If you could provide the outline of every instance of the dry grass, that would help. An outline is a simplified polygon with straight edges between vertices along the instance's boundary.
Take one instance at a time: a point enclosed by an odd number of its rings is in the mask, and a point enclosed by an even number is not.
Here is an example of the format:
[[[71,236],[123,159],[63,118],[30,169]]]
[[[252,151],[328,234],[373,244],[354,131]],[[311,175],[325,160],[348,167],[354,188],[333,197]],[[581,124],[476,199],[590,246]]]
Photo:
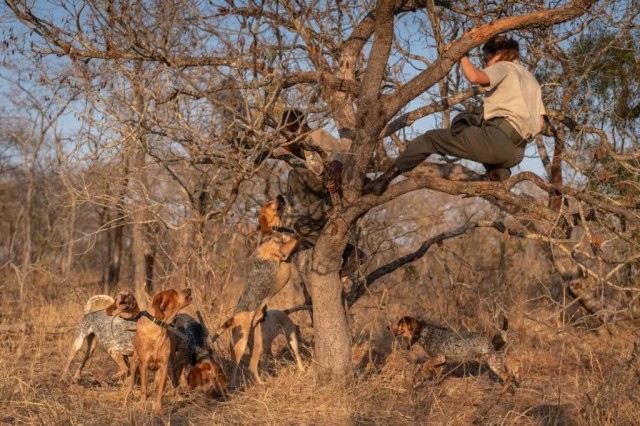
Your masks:
[[[514,336],[519,337],[509,351],[509,367],[520,376],[521,387],[513,393],[501,394],[501,386],[486,372],[478,374],[477,370],[455,371],[438,384],[422,376],[412,379],[411,353],[397,349],[391,352],[390,335],[381,333],[373,339],[354,345],[354,366],[358,370],[355,379],[346,387],[320,387],[315,383],[312,358],[307,350],[307,372],[301,373],[289,362],[277,362],[265,385],[250,385],[233,393],[225,400],[209,400],[197,394],[177,392],[165,397],[165,417],[158,419],[151,418],[150,405],[142,408],[138,402],[125,404],[122,384],[110,381],[109,376],[116,371],[115,365],[105,353],[98,350],[85,369],[79,383],[73,384],[59,375],[84,304],[92,291],[83,288],[70,293],[46,289],[22,304],[5,297],[0,319],[0,325],[23,323],[28,325],[26,332],[5,332],[0,335],[0,397],[3,409],[0,416],[1,424],[204,424],[261,425],[286,424],[325,425],[360,424],[410,425],[417,424],[559,424],[640,424],[640,410],[635,397],[640,372],[636,361],[630,360],[634,337],[622,331],[615,336],[602,336],[578,330],[556,333],[553,329],[537,328],[525,318],[512,318]],[[221,356],[228,358],[226,347],[220,344],[217,349]],[[375,362],[367,362],[370,353],[379,355]],[[310,331],[304,330],[305,337],[310,340]],[[55,294],[67,293],[64,298]]]

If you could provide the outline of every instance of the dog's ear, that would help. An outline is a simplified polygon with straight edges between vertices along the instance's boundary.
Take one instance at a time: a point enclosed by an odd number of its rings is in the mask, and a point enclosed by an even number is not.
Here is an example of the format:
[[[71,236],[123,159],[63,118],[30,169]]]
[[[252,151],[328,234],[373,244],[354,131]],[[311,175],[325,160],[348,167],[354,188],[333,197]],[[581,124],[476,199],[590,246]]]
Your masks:
[[[501,330],[503,331],[507,331],[508,330],[509,324],[507,317],[503,315],[502,318],[502,326]]]
[[[156,317],[159,319],[164,319],[164,313],[169,303],[171,298],[168,292],[163,292],[158,294],[153,298],[152,307],[156,313]]]
[[[133,307],[129,313],[132,314],[137,314],[140,312],[140,308],[138,304],[137,305],[137,300],[134,295],[133,300]]]
[[[187,381],[191,389],[194,389],[202,384],[202,374],[201,369],[199,365],[195,365],[190,371],[188,375]]]
[[[411,317],[405,317],[405,321],[407,325],[413,336],[418,336],[421,332],[423,327],[421,322],[415,318]]]
[[[105,311],[106,315],[111,316],[113,316],[114,313],[117,309],[117,302],[115,299],[114,301],[111,305],[107,307]]]
[[[230,317],[224,324],[224,328],[229,328],[233,327],[234,323],[235,317]]]

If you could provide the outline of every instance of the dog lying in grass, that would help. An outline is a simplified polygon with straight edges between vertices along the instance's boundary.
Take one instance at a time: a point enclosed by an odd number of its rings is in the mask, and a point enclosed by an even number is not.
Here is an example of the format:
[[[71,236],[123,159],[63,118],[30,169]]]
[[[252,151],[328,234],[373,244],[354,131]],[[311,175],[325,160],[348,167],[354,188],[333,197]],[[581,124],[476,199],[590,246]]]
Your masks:
[[[78,379],[87,361],[91,356],[97,346],[103,347],[119,367],[119,371],[115,374],[114,379],[118,379],[126,376],[128,369],[125,359],[133,355],[134,348],[133,344],[136,327],[135,320],[140,310],[133,294],[128,291],[122,291],[116,297],[110,306],[105,309],[87,313],[82,320],[62,374],[66,375],[76,354],[86,341],[86,348],[84,356],[72,380]],[[90,300],[84,310],[92,310],[95,304]]]
[[[213,351],[206,342],[207,334],[206,329],[190,315],[184,314],[178,314],[173,321],[172,324],[178,332],[182,333],[183,337],[173,333],[169,333],[171,344],[171,355],[169,359],[169,376],[174,386],[178,388],[183,372],[187,371],[188,378],[187,382],[192,390],[198,387],[203,387],[203,391],[210,396],[222,396],[227,386],[227,380],[222,369],[213,359]]]
[[[272,358],[271,346],[274,340],[279,333],[284,335],[296,360],[297,367],[302,372],[304,368],[299,354],[298,341],[298,328],[289,317],[289,313],[308,308],[304,306],[288,309],[283,311],[277,310],[268,310],[266,304],[259,312],[249,311],[236,313],[233,317],[228,320],[218,329],[213,337],[213,342],[227,329],[232,329],[232,356],[235,364],[231,379],[231,383],[235,385],[241,360],[248,346],[250,353],[249,370],[257,383],[263,384],[258,371],[259,363],[264,354]]]
[[[501,351],[506,344],[505,333],[508,327],[508,322],[504,317],[502,330],[494,336],[493,340],[474,332],[457,332],[446,327],[426,322],[406,315],[389,328],[395,336],[403,336],[409,340],[409,345],[418,344],[426,351],[431,358],[422,368],[437,369],[437,376],[446,364],[461,364],[471,361],[485,362],[489,367],[503,382],[503,392],[518,384],[506,368]]]

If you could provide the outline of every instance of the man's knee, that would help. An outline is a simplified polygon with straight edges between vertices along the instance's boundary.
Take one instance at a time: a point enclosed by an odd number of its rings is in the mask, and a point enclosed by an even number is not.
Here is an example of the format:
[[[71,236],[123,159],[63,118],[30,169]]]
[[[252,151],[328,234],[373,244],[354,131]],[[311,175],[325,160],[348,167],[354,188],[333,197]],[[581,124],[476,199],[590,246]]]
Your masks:
[[[434,141],[441,133],[448,129],[434,129],[427,132],[409,142],[406,149],[398,157],[395,163],[396,167],[402,171],[406,171],[411,170],[431,155],[437,151],[435,147]]]

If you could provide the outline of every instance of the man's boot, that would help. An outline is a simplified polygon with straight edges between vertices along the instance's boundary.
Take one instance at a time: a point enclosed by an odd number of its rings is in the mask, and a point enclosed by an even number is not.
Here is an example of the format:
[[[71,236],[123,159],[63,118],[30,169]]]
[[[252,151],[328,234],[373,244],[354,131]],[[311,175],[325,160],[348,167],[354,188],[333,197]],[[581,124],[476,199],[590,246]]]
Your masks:
[[[371,193],[373,193],[378,196],[382,195],[386,190],[393,179],[401,174],[401,171],[394,165],[393,165],[382,174],[370,182],[364,185],[363,190],[364,195]]]
[[[503,181],[507,179],[511,176],[511,173],[509,169],[505,168],[491,168],[493,169],[488,169],[486,173],[489,181],[494,181],[499,182]]]

